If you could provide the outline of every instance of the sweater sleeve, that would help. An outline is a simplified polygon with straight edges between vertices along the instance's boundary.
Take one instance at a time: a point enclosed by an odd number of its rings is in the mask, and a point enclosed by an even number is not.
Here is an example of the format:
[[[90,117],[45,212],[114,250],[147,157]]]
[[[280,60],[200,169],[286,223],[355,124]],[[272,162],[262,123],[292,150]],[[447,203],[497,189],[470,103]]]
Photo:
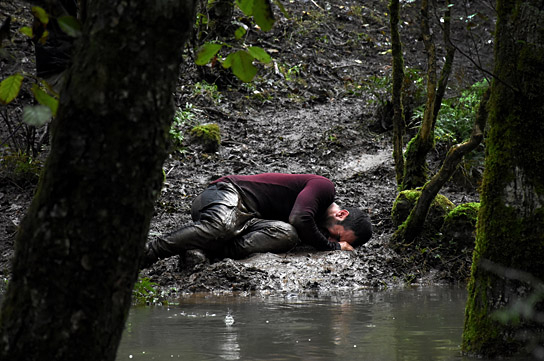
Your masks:
[[[335,194],[334,184],[329,180],[325,178],[317,178],[308,181],[306,185],[298,195],[289,217],[289,223],[293,225],[297,231],[299,237],[303,243],[311,245],[319,250],[339,250],[341,245],[337,242],[330,242],[319,230],[317,219],[323,218],[328,207],[333,203]]]

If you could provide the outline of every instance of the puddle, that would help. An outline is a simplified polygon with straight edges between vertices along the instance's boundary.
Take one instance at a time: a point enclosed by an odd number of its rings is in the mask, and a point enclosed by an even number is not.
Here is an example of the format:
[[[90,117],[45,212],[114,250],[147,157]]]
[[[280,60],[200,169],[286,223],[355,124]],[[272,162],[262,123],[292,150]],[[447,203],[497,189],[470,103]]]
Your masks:
[[[348,295],[335,295],[314,297],[288,293],[280,295],[210,296],[195,295],[182,300],[178,306],[137,308],[132,309],[118,354],[117,360],[160,360],[173,359],[206,360],[369,360],[377,361],[446,360],[461,360],[459,346],[461,339],[466,292],[463,288],[430,288],[408,289],[381,291],[364,291]]]

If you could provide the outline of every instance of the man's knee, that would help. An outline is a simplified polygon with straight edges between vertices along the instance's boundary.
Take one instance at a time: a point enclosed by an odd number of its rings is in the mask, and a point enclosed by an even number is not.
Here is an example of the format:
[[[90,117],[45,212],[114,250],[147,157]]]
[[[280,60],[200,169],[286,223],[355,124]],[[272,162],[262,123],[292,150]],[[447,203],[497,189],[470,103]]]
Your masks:
[[[284,222],[279,221],[277,222],[273,222],[270,226],[270,231],[277,233],[276,237],[279,239],[282,239],[288,242],[296,244],[298,241],[298,235],[295,228],[291,224]]]
[[[233,242],[227,242],[222,251],[222,256],[237,259],[246,257],[250,254],[255,253],[264,253],[266,252],[279,253],[287,252],[299,244],[299,238],[294,227],[288,223],[279,221],[261,220],[253,219],[250,223],[247,230],[242,236],[235,238]]]
[[[299,238],[295,228],[291,224],[280,221],[269,221],[261,224],[260,230],[255,233],[257,239],[266,245],[265,248],[270,247],[270,250],[277,252],[285,252],[295,247],[299,242]]]

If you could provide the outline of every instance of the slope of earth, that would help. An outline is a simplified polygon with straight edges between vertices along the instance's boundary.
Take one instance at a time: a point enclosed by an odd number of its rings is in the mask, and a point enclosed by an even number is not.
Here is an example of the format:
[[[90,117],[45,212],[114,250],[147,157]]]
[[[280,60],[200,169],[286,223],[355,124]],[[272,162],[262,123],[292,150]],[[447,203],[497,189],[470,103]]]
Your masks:
[[[314,173],[328,177],[336,184],[338,203],[343,206],[358,206],[368,211],[374,226],[374,235],[370,242],[353,252],[320,252],[302,247],[287,254],[258,254],[241,261],[227,260],[180,269],[177,256],[161,261],[141,273],[158,284],[168,297],[185,292],[262,290],[293,292],[351,290],[366,287],[390,286],[407,282],[440,282],[448,276],[439,270],[430,270],[423,265],[410,264],[387,246],[393,231],[390,218],[391,206],[397,193],[392,158],[391,133],[380,109],[388,97],[391,66],[387,1],[306,0],[284,2],[289,18],[276,11],[277,21],[271,32],[263,33],[250,26],[244,44],[261,46],[273,56],[271,64],[259,65],[259,72],[254,82],[245,85],[219,66],[195,67],[191,47],[184,54],[184,63],[180,70],[180,84],[175,95],[178,106],[178,131],[183,134],[182,151],[173,151],[164,166],[166,178],[151,226],[150,238],[168,232],[188,220],[191,201],[211,181],[225,174],[253,174],[261,172]],[[450,82],[449,93],[454,94],[483,78],[474,61],[489,70],[492,51],[493,10],[479,2],[467,2],[468,9],[456,9],[453,39],[461,52],[470,56],[472,60],[459,55]],[[0,271],[8,278],[16,227],[31,199],[33,186],[15,184],[7,177],[0,177],[2,188],[0,195],[2,237],[0,241]],[[402,12],[402,32],[407,66],[422,78],[426,61],[419,35],[418,11],[415,2],[404,2]],[[218,151],[208,151],[191,140],[187,132],[194,124],[217,123],[221,130],[222,142]],[[450,182],[443,192],[456,204],[479,199],[473,187]],[[17,2],[13,5],[2,2],[2,15],[15,17],[12,28],[24,25],[29,6]],[[7,48],[20,58],[32,59],[32,47],[17,34]],[[13,61],[2,60],[0,71],[2,78],[13,73]],[[20,117],[23,98],[6,110],[8,116]],[[436,170],[440,151],[430,159]],[[32,72],[32,61],[20,65]]]

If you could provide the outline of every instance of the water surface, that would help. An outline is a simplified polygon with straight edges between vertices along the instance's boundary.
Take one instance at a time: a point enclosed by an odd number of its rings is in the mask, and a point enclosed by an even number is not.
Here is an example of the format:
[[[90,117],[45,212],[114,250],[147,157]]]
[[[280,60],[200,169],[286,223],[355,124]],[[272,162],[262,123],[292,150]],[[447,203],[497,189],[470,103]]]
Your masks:
[[[118,353],[117,360],[169,360],[173,359],[200,360],[364,360],[381,361],[462,360],[459,349],[461,338],[466,291],[460,288],[435,287],[411,289],[360,292],[353,294],[318,296],[289,294],[264,296],[260,295],[226,296],[195,295],[181,300],[180,305],[165,307],[140,307],[131,309],[128,322]],[[229,310],[235,323],[230,326],[226,319]]]

